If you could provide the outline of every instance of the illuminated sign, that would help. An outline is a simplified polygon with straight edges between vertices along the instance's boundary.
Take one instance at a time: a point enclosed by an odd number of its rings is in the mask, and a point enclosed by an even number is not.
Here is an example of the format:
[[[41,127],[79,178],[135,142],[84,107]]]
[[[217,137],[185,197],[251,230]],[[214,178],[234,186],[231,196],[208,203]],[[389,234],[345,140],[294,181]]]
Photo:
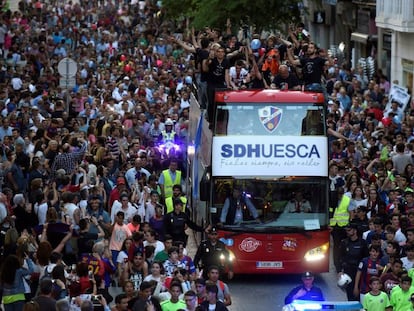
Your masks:
[[[212,168],[213,176],[328,176],[328,146],[327,137],[305,136],[227,136],[225,137],[213,137]]]

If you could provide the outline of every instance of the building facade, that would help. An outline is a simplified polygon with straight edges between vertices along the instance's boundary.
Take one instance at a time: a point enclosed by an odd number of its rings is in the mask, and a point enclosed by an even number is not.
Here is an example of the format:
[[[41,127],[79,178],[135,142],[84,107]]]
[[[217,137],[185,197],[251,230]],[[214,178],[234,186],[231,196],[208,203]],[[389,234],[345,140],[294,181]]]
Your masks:
[[[397,80],[402,87],[407,87],[411,94],[413,89],[414,61],[414,0],[377,0],[376,13],[376,25],[378,28],[378,61],[381,66],[390,66],[390,76],[393,81]]]

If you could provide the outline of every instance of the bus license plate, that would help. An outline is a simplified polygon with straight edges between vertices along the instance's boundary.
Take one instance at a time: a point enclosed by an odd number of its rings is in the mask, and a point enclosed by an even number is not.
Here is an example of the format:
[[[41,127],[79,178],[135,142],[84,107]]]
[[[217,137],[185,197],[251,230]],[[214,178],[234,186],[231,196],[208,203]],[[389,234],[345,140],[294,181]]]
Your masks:
[[[256,268],[266,268],[275,269],[279,269],[283,268],[283,262],[279,261],[259,261],[257,262],[256,263]]]

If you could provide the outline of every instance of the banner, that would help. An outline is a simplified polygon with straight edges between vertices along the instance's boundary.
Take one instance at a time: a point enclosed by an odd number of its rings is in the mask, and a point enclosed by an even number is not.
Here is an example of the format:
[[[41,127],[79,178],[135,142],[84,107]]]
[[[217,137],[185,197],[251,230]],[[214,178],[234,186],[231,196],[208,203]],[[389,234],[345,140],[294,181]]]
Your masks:
[[[213,176],[248,176],[252,177],[273,176],[328,176],[328,142],[326,137],[308,136],[226,136],[224,137],[214,137],[213,141],[212,164],[212,172]]]

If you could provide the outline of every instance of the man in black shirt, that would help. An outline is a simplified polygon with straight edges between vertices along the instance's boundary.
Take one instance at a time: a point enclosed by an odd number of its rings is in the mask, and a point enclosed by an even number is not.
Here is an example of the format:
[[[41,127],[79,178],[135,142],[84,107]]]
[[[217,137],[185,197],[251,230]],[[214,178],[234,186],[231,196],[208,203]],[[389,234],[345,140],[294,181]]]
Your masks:
[[[277,89],[279,89],[300,90],[300,88],[299,81],[295,75],[289,72],[289,69],[287,65],[280,65],[278,73],[272,82],[276,88]]]
[[[225,50],[222,46],[215,47],[213,43],[212,49],[211,47],[209,58],[203,61],[202,65],[202,69],[204,72],[208,72],[207,85],[208,105],[207,109],[208,115],[208,120],[213,121],[215,89],[225,88],[230,86],[230,80],[229,71],[230,65],[229,61],[226,57]]]
[[[79,221],[79,226],[80,230],[78,239],[77,240],[78,248],[78,252],[80,256],[86,253],[92,253],[92,248],[97,239],[106,236],[103,230],[95,217],[91,217],[89,218],[84,218]],[[90,226],[91,221],[98,229],[100,233],[93,233],[89,232]]]
[[[369,255],[368,249],[366,241],[361,238],[358,234],[358,227],[356,223],[351,223],[346,226],[345,230],[348,237],[341,241],[340,247],[340,251],[339,262],[336,269],[339,274],[344,273],[348,274],[351,278],[352,282],[347,285],[346,289],[347,297],[349,301],[359,300],[358,297],[354,297],[353,293],[355,277],[358,270],[358,265],[361,260]]]
[[[327,60],[318,56],[316,44],[312,42],[309,42],[307,50],[306,57],[298,59],[294,59],[293,54],[293,47],[288,48],[288,54],[289,62],[294,65],[300,66],[302,67],[303,79],[304,85],[316,84],[320,84],[325,65],[327,64]]]
[[[194,258],[194,264],[201,269],[203,269],[203,276],[206,280],[207,276],[207,271],[210,266],[218,266],[222,273],[226,267],[229,268],[228,274],[228,278],[232,279],[233,275],[231,261],[229,257],[229,253],[225,245],[222,241],[218,240],[218,236],[217,227],[213,226],[208,232],[208,239],[201,242],[200,246],[198,247],[197,252]]]
[[[164,226],[164,230],[165,234],[171,235],[174,241],[183,241],[186,245],[188,236],[185,232],[187,226],[196,231],[201,232],[205,230],[205,229],[199,226],[195,222],[191,221],[188,215],[182,211],[183,209],[183,203],[180,198],[173,201],[174,206],[174,210],[166,214],[163,219]],[[210,227],[207,227],[206,230],[210,230]]]

